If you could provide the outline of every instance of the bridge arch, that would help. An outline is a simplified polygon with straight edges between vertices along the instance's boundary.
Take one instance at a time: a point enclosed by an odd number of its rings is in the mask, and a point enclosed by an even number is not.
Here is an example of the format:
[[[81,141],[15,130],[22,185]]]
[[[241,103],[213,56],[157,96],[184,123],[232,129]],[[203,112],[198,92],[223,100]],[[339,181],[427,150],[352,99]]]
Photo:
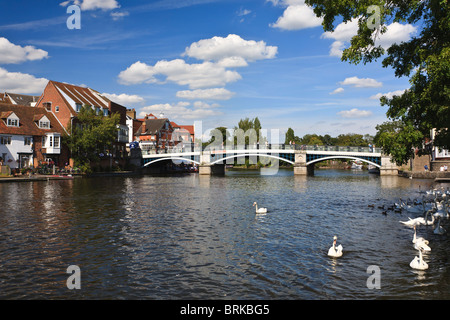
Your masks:
[[[276,156],[267,154],[262,154],[256,153],[258,154],[239,154],[222,158],[218,159],[213,162],[211,162],[211,165],[217,164],[221,162],[225,161],[229,159],[244,157],[250,156],[267,157],[284,161],[291,164],[295,164],[294,162],[281,157]]]
[[[181,160],[186,161],[200,165],[200,163],[194,160],[180,157],[170,157],[166,158],[162,158],[156,159],[145,164],[142,166],[144,167],[148,166],[152,164],[160,161],[175,160]]]
[[[375,166],[379,168],[382,166],[376,163],[362,158],[350,156],[329,156],[327,157],[326,157],[315,159],[306,163],[306,165],[308,165],[323,161],[327,160],[338,159],[347,159],[358,160],[369,164]]]

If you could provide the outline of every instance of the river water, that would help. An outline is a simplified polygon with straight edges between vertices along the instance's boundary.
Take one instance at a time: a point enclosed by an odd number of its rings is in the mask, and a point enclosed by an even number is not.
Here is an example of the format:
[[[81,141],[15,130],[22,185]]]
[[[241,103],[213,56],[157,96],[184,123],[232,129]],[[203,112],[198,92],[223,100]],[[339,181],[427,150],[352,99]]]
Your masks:
[[[278,299],[450,299],[449,235],[435,235],[432,227],[420,226],[417,234],[429,240],[432,251],[423,257],[430,267],[425,272],[410,269],[409,263],[417,253],[412,244],[413,231],[398,222],[418,215],[388,211],[386,216],[378,206],[389,206],[402,199],[422,197],[417,191],[430,188],[432,181],[370,175],[366,171],[316,170],[314,177],[294,176],[292,170],[281,170],[277,175],[264,176],[255,171],[230,171],[223,177],[200,177],[196,174],[173,176],[146,176],[87,178],[64,181],[0,183],[0,299]],[[70,275],[66,269],[72,265],[79,266],[81,289],[69,290],[65,284]],[[344,248],[344,255],[338,259],[328,258],[327,253],[335,235]],[[253,201],[269,209],[266,215],[255,215]],[[369,285],[376,283],[372,275],[379,278],[379,289]],[[378,272],[368,272],[369,266],[377,266]]]

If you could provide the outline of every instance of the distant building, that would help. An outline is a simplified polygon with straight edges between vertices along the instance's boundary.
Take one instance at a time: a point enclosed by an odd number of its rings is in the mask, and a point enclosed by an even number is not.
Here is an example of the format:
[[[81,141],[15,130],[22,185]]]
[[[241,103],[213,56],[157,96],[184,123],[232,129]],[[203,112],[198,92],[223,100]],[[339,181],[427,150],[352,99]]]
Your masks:
[[[12,169],[32,167],[36,167],[42,164],[47,164],[59,166],[65,164],[68,160],[68,151],[62,144],[61,138],[64,134],[65,130],[60,124],[52,113],[40,108],[35,108],[14,104],[0,103],[0,158],[4,165],[8,165]]]
[[[174,130],[170,122],[167,118],[158,119],[152,115],[147,115],[143,120],[141,125],[135,134],[136,141],[139,141],[141,150],[143,154],[160,153],[168,152],[170,148],[174,147],[175,143],[172,138],[172,135]]]
[[[15,105],[19,105],[35,107],[40,98],[40,96],[27,95],[11,93],[5,92],[4,95],[3,99],[5,103],[9,103]]]

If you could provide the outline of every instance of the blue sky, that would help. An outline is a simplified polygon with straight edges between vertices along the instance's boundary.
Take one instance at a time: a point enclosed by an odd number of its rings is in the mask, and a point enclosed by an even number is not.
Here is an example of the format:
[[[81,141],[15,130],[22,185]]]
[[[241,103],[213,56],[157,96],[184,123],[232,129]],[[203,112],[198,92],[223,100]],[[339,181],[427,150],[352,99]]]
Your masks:
[[[378,98],[382,94],[399,93],[409,87],[408,78],[396,79],[391,69],[382,68],[380,62],[356,66],[340,60],[340,53],[355,32],[356,22],[338,25],[334,33],[324,33],[320,21],[301,0],[170,0],[154,1],[132,0],[104,0],[34,1],[1,1],[0,44],[0,92],[6,91],[27,94],[40,94],[48,80],[52,80],[90,87],[129,108],[135,108],[140,115],[162,112],[172,120],[180,124],[192,124],[196,121],[203,121],[203,130],[219,126],[234,127],[240,119],[259,117],[263,128],[284,131],[291,127],[299,137],[309,133],[337,135],[346,133],[375,134],[375,126],[386,121],[386,107],[381,107]],[[417,33],[417,26],[393,24],[378,42],[386,48],[392,43],[409,39]],[[66,22],[73,14],[66,9],[73,4],[80,8],[81,29],[69,29]]]

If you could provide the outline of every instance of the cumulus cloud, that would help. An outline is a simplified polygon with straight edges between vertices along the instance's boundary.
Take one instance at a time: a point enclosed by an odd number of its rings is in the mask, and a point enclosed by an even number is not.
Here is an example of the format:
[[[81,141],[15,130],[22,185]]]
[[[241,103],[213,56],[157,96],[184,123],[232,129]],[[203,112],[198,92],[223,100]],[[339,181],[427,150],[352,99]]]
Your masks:
[[[283,5],[287,5],[287,7],[283,13],[283,15],[274,23],[270,24],[271,27],[286,30],[298,30],[320,26],[322,23],[323,19],[316,16],[312,8],[306,5],[303,0],[291,0],[287,1],[280,1],[282,2],[274,1],[270,1],[276,5],[280,4]]]
[[[354,108],[350,110],[346,110],[336,113],[339,115],[344,118],[361,118],[368,117],[372,115],[372,112],[370,111],[364,110],[360,110],[356,108]]]
[[[116,21],[121,19],[126,16],[129,16],[129,12],[128,11],[125,11],[121,12],[111,12],[111,14],[110,14],[113,19],[114,20]]]
[[[201,60],[219,62],[226,59],[230,61],[234,60],[239,62],[239,66],[244,65],[244,62],[251,62],[264,59],[271,59],[276,56],[278,47],[274,46],[267,46],[264,41],[244,40],[240,36],[233,34],[229,34],[226,38],[216,36],[210,39],[204,39],[193,43],[185,50],[184,55]]]
[[[0,92],[10,91],[11,92],[17,92],[25,94],[41,94],[48,82],[48,80],[44,78],[37,78],[31,75],[18,72],[8,72],[5,68],[0,68]]]
[[[344,91],[344,88],[340,87],[334,90],[334,91],[330,93],[331,95],[340,93]]]
[[[359,78],[355,76],[354,77],[350,77],[345,79],[345,80],[339,83],[342,85],[348,85],[359,88],[366,88],[381,87],[382,83],[375,80],[376,79],[368,78]]]
[[[400,96],[408,89],[403,89],[405,90],[398,90],[390,92],[384,93],[379,93],[370,97],[370,99],[379,100],[382,96],[386,96],[388,99],[392,99],[395,96]]]
[[[162,112],[167,117],[176,121],[188,120],[197,119],[201,119],[213,116],[222,115],[223,113],[218,110],[214,110],[219,106],[217,105],[210,105],[203,102],[198,101],[193,104],[186,102],[179,102],[175,104],[166,103],[164,104],[156,104],[144,107],[139,114],[139,117],[143,117],[147,114],[150,113],[156,114]]]
[[[350,44],[352,37],[356,35],[358,30],[358,18],[354,18],[347,22],[343,22],[338,25],[333,32],[324,32],[321,37],[322,38],[335,40],[330,47],[330,56],[334,56],[341,57],[343,49]],[[409,24],[402,24],[395,22],[387,26],[386,32],[382,34],[378,34],[375,40],[375,45],[381,47],[386,50],[395,43],[399,43],[410,40],[412,35],[416,33],[417,29],[416,27]],[[374,38],[376,31],[374,31]]]
[[[181,85],[187,85],[191,89],[195,89],[211,87],[219,87],[242,78],[236,71],[230,71],[219,65],[211,62],[204,62],[200,64],[187,64],[182,58],[169,61],[163,60],[159,61],[153,66],[148,65],[139,61],[135,63],[119,74],[119,82],[123,84],[154,83],[159,83],[172,82]],[[158,80],[157,76],[161,76],[166,77],[164,81]]]
[[[27,46],[23,47],[12,43],[7,39],[3,37],[0,37],[0,64],[14,64],[21,63],[27,61],[41,60],[47,58],[48,58],[48,52],[36,48],[32,46]]]
[[[102,95],[115,102],[121,105],[126,106],[131,105],[140,104],[144,102],[144,98],[140,96],[136,95],[131,95],[125,94],[123,93],[118,95],[116,94],[103,93]]]
[[[197,99],[206,100],[229,100],[234,94],[234,93],[224,88],[212,88],[210,89],[204,89],[190,90],[178,91],[176,95],[179,98],[193,100]]]

